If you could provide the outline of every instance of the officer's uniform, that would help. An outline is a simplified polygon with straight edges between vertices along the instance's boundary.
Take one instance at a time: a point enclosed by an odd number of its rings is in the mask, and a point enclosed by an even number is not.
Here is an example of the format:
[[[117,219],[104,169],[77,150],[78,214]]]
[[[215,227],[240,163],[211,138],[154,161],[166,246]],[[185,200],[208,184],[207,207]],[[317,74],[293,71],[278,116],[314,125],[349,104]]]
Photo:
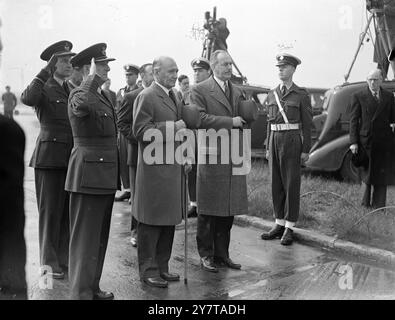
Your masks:
[[[117,133],[114,108],[108,96],[98,90],[104,82],[98,75],[89,76],[79,87],[72,91],[69,101],[68,111],[74,139],[74,144],[69,163],[65,189],[70,192],[70,225],[71,229],[70,240],[69,278],[71,299],[93,299],[101,292],[99,286],[109,234],[111,216],[115,192],[119,187],[118,151],[116,141]],[[82,51],[72,59],[74,64],[82,66],[89,64],[93,56],[97,62],[111,61],[116,60],[105,56],[106,44],[101,43],[92,46]],[[112,298],[112,294],[108,294],[107,297]]]
[[[128,155],[130,147],[127,139],[120,131],[118,134],[118,145],[120,153],[120,175],[123,187],[126,192],[128,192],[128,196],[121,196],[116,198],[116,201],[125,199],[130,197],[130,185],[129,168],[127,164],[128,160]],[[126,86],[118,91],[117,96],[117,107],[116,105],[117,113],[121,106],[124,98],[126,94],[135,90],[139,88],[136,84],[132,86]],[[124,66],[125,75],[134,74],[139,74],[139,67],[133,64],[128,64]]]
[[[307,91],[293,83],[289,88],[280,88],[280,85],[270,91],[266,100],[266,104],[268,108],[268,122],[267,135],[269,143],[269,163],[271,171],[272,197],[273,201],[274,213],[276,221],[287,228],[292,228],[299,215],[301,175],[301,153],[309,153],[311,142],[312,110],[309,96]],[[277,66],[284,64],[290,64],[296,67],[300,62],[299,58],[289,55],[279,55],[277,58]],[[282,105],[288,124],[281,112],[278,103]],[[275,94],[277,94],[278,102]]]
[[[39,73],[22,93],[21,100],[24,104],[34,107],[40,123],[40,131],[32,157],[29,165],[35,169],[35,183],[37,202],[39,214],[39,228],[40,262],[41,266],[51,266],[53,273],[62,273],[62,267],[67,268],[68,262],[69,216],[69,198],[64,189],[68,163],[73,143],[72,134],[67,112],[67,104],[69,93],[66,82],[61,86],[44,68]],[[62,55],[76,55],[71,52],[72,44],[68,41],[60,41],[47,48],[40,56],[42,60],[49,61],[53,54]]]
[[[188,216],[191,217],[197,216],[197,202],[196,191],[197,171],[197,163],[192,164],[192,168],[188,175],[188,190],[191,208],[188,213]],[[193,70],[199,69],[203,69],[210,70],[210,62],[202,57],[192,60],[191,65]],[[195,139],[195,161],[197,162],[198,157],[197,150],[197,139]],[[196,134],[194,138],[197,138]]]

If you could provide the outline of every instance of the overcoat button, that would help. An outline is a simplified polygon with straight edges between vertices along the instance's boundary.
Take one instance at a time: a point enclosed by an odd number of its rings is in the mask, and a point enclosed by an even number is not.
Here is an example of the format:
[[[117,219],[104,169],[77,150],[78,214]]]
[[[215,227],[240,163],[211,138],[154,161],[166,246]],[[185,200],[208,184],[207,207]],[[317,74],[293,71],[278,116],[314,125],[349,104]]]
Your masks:
[[[53,141],[56,141],[58,139],[54,138]]]
[[[99,159],[101,162],[105,160],[102,158]]]

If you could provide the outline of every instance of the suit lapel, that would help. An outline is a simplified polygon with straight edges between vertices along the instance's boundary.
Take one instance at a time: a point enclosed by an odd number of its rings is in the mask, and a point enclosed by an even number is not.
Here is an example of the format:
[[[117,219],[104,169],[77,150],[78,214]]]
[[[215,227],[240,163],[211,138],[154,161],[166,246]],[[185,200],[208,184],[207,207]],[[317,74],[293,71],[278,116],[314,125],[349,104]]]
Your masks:
[[[233,115],[233,112],[232,107],[229,102],[224,93],[217,82],[215,80],[212,76],[210,79],[210,89],[212,97],[218,101],[227,108],[231,115]],[[232,99],[233,97],[233,89],[232,91]]]
[[[177,107],[172,100],[164,90],[158,85],[154,82],[153,84],[156,91],[158,95],[163,100],[163,104],[165,105],[178,116],[178,112]]]

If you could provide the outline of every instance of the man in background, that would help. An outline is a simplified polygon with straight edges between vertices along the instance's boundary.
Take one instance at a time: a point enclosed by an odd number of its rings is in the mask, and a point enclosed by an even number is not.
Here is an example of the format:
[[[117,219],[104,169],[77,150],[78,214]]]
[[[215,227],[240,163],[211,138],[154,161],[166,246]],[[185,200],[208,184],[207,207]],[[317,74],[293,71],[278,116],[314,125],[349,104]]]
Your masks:
[[[142,87],[126,94],[117,112],[117,125],[120,132],[125,136],[128,141],[128,158],[127,163],[129,167],[131,198],[131,211],[132,215],[131,226],[131,243],[135,248],[137,245],[137,221],[133,212],[133,207],[134,197],[136,190],[136,173],[138,153],[138,143],[133,134],[132,130],[134,103],[138,95],[146,88],[150,87],[154,79],[153,78],[152,63],[147,63],[140,67],[140,76],[142,80]]]
[[[107,93],[107,95],[110,99],[115,109],[116,105],[116,93],[110,89],[111,84],[111,80],[109,77],[104,83],[102,86],[102,90]]]
[[[4,107],[4,116],[9,118],[12,119],[13,119],[13,113],[15,108],[17,104],[17,99],[14,93],[11,92],[11,87],[7,85],[6,88],[5,86],[6,91],[2,96],[2,100]]]
[[[197,217],[197,204],[196,191],[197,163],[192,164],[191,170],[188,174],[188,190],[190,203],[190,207],[188,211],[188,217],[191,218]],[[193,69],[194,75],[194,85],[198,84],[206,80],[210,77],[211,73],[210,63],[206,58],[200,57],[192,60],[191,65]],[[195,143],[195,160],[196,162],[198,157],[197,154],[197,143]],[[195,141],[197,142],[197,138]]]
[[[74,89],[80,85],[82,81],[82,74],[81,69],[77,66],[73,66],[73,71],[70,77],[67,79],[67,83],[70,91]]]
[[[387,185],[392,184],[393,180],[391,169],[393,161],[394,134],[391,128],[395,122],[395,108],[394,97],[392,92],[386,90],[381,87],[383,80],[382,70],[376,69],[370,72],[367,77],[367,86],[362,90],[354,94],[351,99],[350,110],[350,148],[352,153],[365,152],[368,159],[368,163],[364,170],[362,177],[365,187],[362,203],[363,206],[376,208],[385,207],[386,201]]]
[[[129,169],[127,163],[128,146],[128,142],[124,135],[119,131],[118,138],[118,144],[120,155],[120,173],[122,185],[123,190],[121,194],[115,197],[115,201],[120,201],[129,200],[131,196],[130,188],[129,173]],[[117,104],[116,109],[118,109],[121,105],[124,97],[127,93],[137,89],[138,88],[136,84],[139,72],[139,67],[133,64],[128,64],[124,66],[126,81],[126,86],[120,89],[117,94]]]
[[[190,84],[188,76],[184,75],[180,75],[178,78],[178,82],[180,90],[181,91],[177,91],[178,98],[182,101],[184,105],[188,105],[190,102],[190,96],[189,98],[190,92]]]

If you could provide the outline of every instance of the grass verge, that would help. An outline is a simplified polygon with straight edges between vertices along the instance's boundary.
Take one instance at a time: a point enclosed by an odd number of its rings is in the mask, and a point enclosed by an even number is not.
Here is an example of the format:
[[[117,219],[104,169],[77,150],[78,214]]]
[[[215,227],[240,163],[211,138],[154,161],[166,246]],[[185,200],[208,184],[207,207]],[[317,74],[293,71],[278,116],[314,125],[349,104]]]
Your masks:
[[[338,238],[395,252],[395,208],[372,212],[360,205],[364,186],[357,184],[351,184],[338,181],[333,178],[308,174],[302,175],[300,215],[297,227],[313,230],[331,236],[337,236]],[[253,160],[252,169],[248,177],[249,215],[261,217],[264,219],[273,220],[273,211],[269,169],[266,162],[259,160]],[[389,187],[387,193],[387,206],[395,206],[395,187]]]

